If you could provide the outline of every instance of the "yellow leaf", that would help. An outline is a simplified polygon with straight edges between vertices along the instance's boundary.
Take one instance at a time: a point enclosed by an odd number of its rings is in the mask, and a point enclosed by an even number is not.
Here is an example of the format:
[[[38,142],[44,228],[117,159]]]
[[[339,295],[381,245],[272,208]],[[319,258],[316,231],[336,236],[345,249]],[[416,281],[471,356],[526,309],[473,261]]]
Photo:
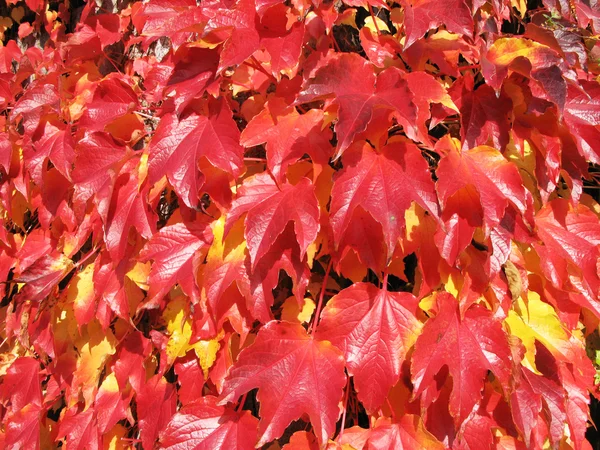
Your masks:
[[[92,263],[85,267],[83,271],[76,274],[70,283],[67,292],[67,301],[73,304],[73,308],[77,322],[80,327],[90,321],[93,317],[93,313],[89,310],[95,307],[95,299],[93,278],[94,272],[94,264]]]
[[[202,340],[197,342],[190,347],[195,349],[194,350],[199,360],[199,363],[203,371],[205,378],[208,378],[208,371],[212,366],[215,362],[217,353],[220,348],[220,344],[219,342],[222,338],[224,334],[222,330],[221,332],[216,338],[209,340]]]
[[[524,0],[511,0],[511,5],[516,9],[519,11],[521,17],[525,17],[524,16],[527,11],[527,2]]]
[[[108,392],[117,392],[120,390],[116,377],[114,373],[110,373],[103,381],[101,385],[100,390]]]
[[[383,20],[376,16],[375,21],[374,21],[372,16],[367,16],[364,22],[364,26],[368,28],[373,33],[377,33],[377,28],[380,32],[383,31],[390,32],[390,31],[387,25]]]
[[[293,322],[307,323],[310,319],[316,307],[314,301],[310,298],[305,298],[302,308],[298,305],[298,301],[294,295],[285,300],[282,310],[281,317],[282,320]]]
[[[540,67],[546,66],[557,59],[556,52],[547,46],[528,39],[508,37],[497,39],[488,51],[487,58],[491,63],[503,67],[509,66],[515,59],[522,57],[527,58],[531,63],[533,67],[539,66]]]
[[[53,311],[55,315],[52,327],[53,335],[57,354],[58,353],[66,349],[75,343],[79,336],[79,332],[72,305],[70,305],[65,302],[60,302]]]
[[[208,264],[226,260],[229,258],[236,260],[245,259],[245,254],[246,242],[243,238],[243,226],[236,224],[228,234],[228,239],[223,239],[224,234],[225,216],[221,216],[214,224],[213,229],[213,233],[214,239],[207,256],[207,262]],[[239,237],[239,239],[232,239],[229,237]]]
[[[508,284],[510,293],[513,300],[519,298],[522,292],[522,282],[520,274],[518,270],[514,264],[508,259],[503,266],[504,272],[507,279]]]
[[[185,296],[180,296],[168,304],[163,313],[163,318],[166,322],[169,335],[166,351],[170,364],[178,357],[184,356],[187,352],[189,348],[189,343],[192,333],[192,327],[188,315],[188,302]]]
[[[518,337],[523,342],[526,352],[523,365],[537,372],[535,364],[535,340],[539,341],[553,354],[567,360],[574,358],[573,348],[573,342],[570,340],[571,336],[561,323],[553,307],[542,301],[539,294],[530,290],[527,294],[527,302],[521,297],[515,301],[505,320],[511,334]]]
[[[145,290],[149,290],[148,279],[151,267],[151,262],[142,263],[138,261],[131,270],[125,275],[132,281],[141,289]]]
[[[84,333],[78,344],[79,352],[80,356],[78,360],[74,378],[73,385],[81,388],[86,403],[86,407],[93,403],[99,379],[108,358],[116,352],[116,339],[110,329],[104,330],[96,320],[87,325],[87,333]],[[77,396],[73,394],[69,407],[77,402]]]
[[[117,424],[109,431],[103,436],[104,450],[125,450],[131,448],[124,439],[129,431],[123,425]]]

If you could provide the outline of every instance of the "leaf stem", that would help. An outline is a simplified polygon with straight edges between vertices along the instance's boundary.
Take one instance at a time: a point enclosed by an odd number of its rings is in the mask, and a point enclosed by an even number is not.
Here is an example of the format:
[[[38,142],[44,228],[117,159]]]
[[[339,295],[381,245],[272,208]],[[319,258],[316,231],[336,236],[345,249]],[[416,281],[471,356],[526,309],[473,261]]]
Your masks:
[[[325,292],[330,270],[331,270],[332,266],[333,260],[332,257],[329,262],[323,279],[322,286],[317,307],[313,321],[311,327],[310,334],[313,335],[317,327],[319,319],[320,314],[322,309]]]
[[[266,158],[245,157],[244,157],[244,161],[252,162],[265,163],[267,162]]]
[[[254,64],[248,64],[252,67],[266,75],[269,78],[276,81],[276,78],[264,68],[260,62],[253,56],[250,57],[250,58]]]
[[[367,1],[370,14],[373,20],[374,25],[377,32],[377,35],[380,36],[381,34],[377,22],[377,18],[374,13],[371,4],[368,2]]]
[[[142,117],[150,120],[157,119],[157,117],[153,116],[143,112],[139,111],[134,111],[134,113]]]
[[[236,408],[237,413],[238,412],[242,410],[246,400],[248,392],[247,392],[245,393],[244,393],[239,403]]]
[[[346,417],[348,401],[350,388],[350,380],[348,376],[347,378],[346,389],[344,400],[344,407],[343,412],[340,432],[337,438],[338,443],[340,443],[344,433]]]
[[[394,409],[389,399],[389,397],[386,397],[386,401],[391,413],[392,419],[395,423],[396,420],[396,417]]]

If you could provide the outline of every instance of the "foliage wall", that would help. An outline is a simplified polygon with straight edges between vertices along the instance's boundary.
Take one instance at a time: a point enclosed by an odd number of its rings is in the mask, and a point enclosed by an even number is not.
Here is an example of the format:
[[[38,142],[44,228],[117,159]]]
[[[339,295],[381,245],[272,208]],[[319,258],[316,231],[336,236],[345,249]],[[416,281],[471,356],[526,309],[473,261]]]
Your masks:
[[[600,207],[597,203],[600,155],[600,7],[595,0],[204,0],[94,1],[7,0],[0,9],[0,211],[0,280],[4,294],[0,306],[0,447],[10,449],[310,449],[586,449],[591,400],[598,394],[595,384],[600,314]]]

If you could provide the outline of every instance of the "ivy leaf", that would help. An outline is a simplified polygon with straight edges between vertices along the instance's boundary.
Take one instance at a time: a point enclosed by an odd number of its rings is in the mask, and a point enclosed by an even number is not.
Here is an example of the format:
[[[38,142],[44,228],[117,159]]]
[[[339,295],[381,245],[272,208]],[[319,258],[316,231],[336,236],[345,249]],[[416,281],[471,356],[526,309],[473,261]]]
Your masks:
[[[341,349],[344,354],[349,372],[353,377],[359,400],[363,403],[368,412],[374,411],[381,407],[391,387],[398,383],[402,364],[419,333],[422,326],[415,316],[418,309],[418,300],[409,293],[390,292],[380,289],[369,283],[358,283],[343,290],[329,301],[323,311],[317,334],[318,339],[328,340],[334,345]]]
[[[567,87],[562,75],[565,71],[560,68],[564,65],[556,51],[545,45],[525,38],[509,37],[496,39],[482,60],[482,72],[489,85],[498,92],[510,69],[539,82],[549,99],[558,105],[560,110],[564,109]],[[524,59],[529,63],[523,64]]]
[[[299,103],[309,102],[330,95],[335,95],[335,103],[339,106],[338,119],[335,129],[338,140],[336,159],[351,145],[355,137],[366,129],[371,120],[375,108],[384,108],[399,115],[404,122],[413,126],[416,120],[417,110],[412,100],[413,96],[404,80],[396,76],[396,69],[392,68],[383,72],[376,77],[370,63],[358,55],[344,53],[333,56],[321,67],[317,71],[313,77],[305,83],[297,101]]]
[[[148,298],[149,306],[157,303],[175,283],[179,283],[183,291],[192,297],[198,299],[199,295],[195,275],[200,259],[199,251],[209,247],[212,241],[212,233],[206,222],[200,223],[181,223],[165,227],[152,237],[141,251],[139,257],[142,262],[154,260],[149,279],[150,288]]]
[[[387,248],[388,261],[393,253],[405,223],[404,214],[414,200],[437,218],[438,206],[434,186],[426,163],[417,147],[409,142],[400,140],[389,143],[379,153],[372,149],[368,143],[357,143],[346,152],[343,159],[344,167],[336,178],[333,186],[330,213],[331,226],[334,232],[334,241],[338,246],[353,219],[355,211],[359,206],[369,213],[382,227]]]
[[[319,341],[308,335],[300,324],[271,321],[262,327],[253,344],[242,352],[225,381],[220,403],[237,400],[240,395],[258,387],[258,399],[261,404],[260,414],[258,447],[282,435],[288,424],[303,414],[308,414],[320,444],[323,445],[334,432],[336,422],[340,412],[338,404],[341,400],[345,383],[343,355],[327,341]]]
[[[225,226],[226,234],[237,218],[247,212],[245,221],[246,227],[245,234],[253,268],[257,265],[261,258],[267,253],[277,237],[283,232],[288,222],[293,222],[295,235],[300,249],[300,258],[303,259],[309,245],[316,239],[319,228],[319,208],[313,185],[307,178],[303,178],[295,185],[285,183],[278,187],[273,179],[267,174],[259,174],[247,180],[238,192],[238,197],[233,203]]]
[[[196,450],[253,450],[257,439],[258,420],[247,411],[238,413],[229,408],[217,405],[217,398],[213,396],[205,396],[185,406],[173,416],[160,438],[161,448],[167,450],[184,450],[192,448]]]
[[[264,110],[255,116],[248,124],[241,135],[240,142],[244,147],[250,147],[266,143],[267,157],[267,165],[278,182],[282,182],[288,166],[298,160],[306,153],[310,155],[314,163],[323,165],[327,164],[332,152],[332,147],[330,143],[331,133],[326,130],[322,130],[324,113],[320,110],[312,109],[301,115],[296,110],[293,106],[287,106],[282,98],[274,97],[269,101]]]
[[[500,323],[492,318],[491,312],[479,306],[474,306],[468,309],[462,318],[459,314],[458,302],[451,294],[441,293],[437,297],[439,310],[437,315],[426,322],[422,333],[416,341],[411,367],[412,378],[414,385],[414,397],[420,395],[423,391],[436,382],[435,377],[443,366],[447,365],[453,383],[449,404],[449,410],[458,426],[462,423],[481,400],[484,380],[489,370],[499,379],[504,388],[508,390],[508,382],[512,365],[511,355],[507,337]]]
[[[98,192],[112,179],[119,173],[122,162],[129,156],[129,150],[116,142],[112,136],[107,133],[101,132],[95,132],[88,134],[78,142],[75,148],[76,152],[75,167],[72,172],[72,178],[75,185],[76,195],[84,202]]]
[[[96,84],[94,94],[79,121],[79,126],[86,128],[92,131],[102,131],[109,123],[118,118],[133,110],[137,107],[138,97],[128,83],[115,77],[109,77]]]
[[[579,151],[583,155],[589,160],[597,164],[600,163],[600,154],[594,144],[598,140],[599,132],[597,126],[600,125],[600,86],[596,83],[591,83],[584,80],[579,80],[581,88],[569,83],[567,94],[564,119],[572,134],[576,141]]]
[[[492,147],[482,146],[467,150],[460,150],[457,142],[446,138],[438,142],[437,149],[444,149],[445,156],[440,161],[436,172],[439,178],[436,186],[442,208],[446,209],[449,199],[460,190],[471,186],[475,188],[479,194],[481,207],[483,211],[483,219],[490,228],[496,226],[504,216],[507,205],[512,204],[531,224],[532,220],[531,195],[525,188],[517,167],[512,163],[506,160],[500,152]],[[470,221],[470,225],[479,225]],[[460,216],[462,211],[456,211]]]
[[[403,449],[424,448],[438,450],[445,448],[443,444],[427,431],[418,416],[406,414],[396,423],[387,423],[385,419],[380,419],[370,433],[365,449],[371,450],[398,449]]]
[[[471,12],[469,8],[464,0],[453,0],[446,2],[438,2],[434,0],[415,1],[413,0],[404,0],[402,3],[404,7],[404,16],[406,31],[406,39],[405,48],[409,47],[419,39],[420,39],[430,30],[438,27],[443,24],[448,31],[458,34],[462,34],[466,36],[471,36],[473,32],[473,20]]]
[[[142,445],[144,449],[152,449],[160,433],[168,424],[171,417],[176,413],[176,391],[174,385],[168,382],[158,373],[151,378],[144,384],[142,389],[137,395],[137,411]]]
[[[243,149],[239,144],[239,132],[231,116],[231,112],[224,102],[220,102],[214,109],[209,117],[193,113],[182,119],[173,114],[168,114],[162,118],[151,142],[148,164],[148,177],[151,184],[156,183],[165,175],[177,193],[188,207],[197,208],[199,201],[198,193],[204,182],[204,177],[198,166],[200,158],[205,157],[210,164],[236,177],[241,173],[243,165]]]
[[[141,236],[147,239],[152,237],[156,221],[155,216],[148,206],[144,198],[145,191],[140,191],[140,181],[137,172],[139,162],[136,158],[128,161],[123,167],[122,171],[116,179],[110,198],[110,204],[105,212],[103,205],[99,208],[105,223],[105,242],[108,250],[114,260],[121,260],[124,256],[128,240],[128,236],[131,228],[135,228]]]
[[[204,30],[204,35],[216,30],[226,30],[230,31],[230,35],[224,42],[221,52],[218,72],[222,71],[228,67],[240,64],[254,53],[259,48],[260,42],[260,37],[257,28],[257,17],[254,2],[239,0],[231,7],[224,4],[218,8],[208,13],[212,16]]]
[[[94,408],[89,408],[84,411],[79,411],[77,407],[73,407],[67,411],[61,422],[57,437],[61,438],[66,436],[69,446],[77,450],[100,450],[101,446],[101,436],[97,427],[96,418],[96,412]]]

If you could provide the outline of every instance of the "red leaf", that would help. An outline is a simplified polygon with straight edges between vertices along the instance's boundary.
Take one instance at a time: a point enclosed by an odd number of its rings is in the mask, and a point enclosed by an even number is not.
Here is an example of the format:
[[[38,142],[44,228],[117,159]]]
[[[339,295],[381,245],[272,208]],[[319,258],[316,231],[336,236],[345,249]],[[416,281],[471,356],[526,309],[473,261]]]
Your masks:
[[[132,18],[134,24],[139,32],[146,36],[171,36],[176,33],[192,26],[202,21],[201,9],[194,0],[152,0],[138,8]]]
[[[140,392],[137,395],[137,411],[142,445],[144,450],[152,450],[155,446],[155,442],[158,437],[160,432],[165,428],[176,411],[176,391],[174,385],[166,382],[159,373],[147,381]]]
[[[195,277],[196,269],[200,262],[200,250],[208,247],[212,241],[212,233],[206,222],[185,224],[181,223],[165,227],[152,237],[142,250],[139,257],[141,261],[154,260],[150,274],[149,281],[150,289],[148,295],[148,304],[153,305],[162,298],[175,283],[179,283],[184,292],[193,298],[198,299],[199,295]]]
[[[510,128],[509,115],[512,111],[512,105],[509,99],[503,94],[498,97],[492,88],[486,84],[473,91],[463,87],[460,100],[461,122],[461,137],[464,150],[481,145],[490,145],[499,150],[504,150],[509,141],[509,132]]]
[[[343,351],[349,373],[354,379],[354,384],[360,400],[368,412],[376,411],[381,407],[391,388],[398,382],[402,364],[421,329],[421,324],[415,317],[418,306],[418,300],[409,293],[388,292],[380,289],[369,283],[358,283],[343,290],[329,301],[323,312],[317,335],[318,339],[326,339]]]
[[[74,142],[71,132],[65,125],[57,121],[45,121],[41,127],[40,125],[41,135],[33,144],[32,152],[24,154],[25,160],[33,179],[37,184],[42,185],[42,173],[45,168],[46,157],[48,158],[57,169],[65,178],[70,179],[71,175],[72,165],[75,159]]]
[[[95,401],[95,407],[97,411],[97,423],[100,434],[105,434],[119,421],[127,417],[127,410],[131,396],[127,397],[120,390],[114,374],[111,374],[104,380],[97,393]]]
[[[205,382],[203,372],[199,365],[196,355],[191,356],[189,355],[183,360],[179,357],[174,364],[175,373],[177,374],[179,387],[178,392],[178,398],[181,404],[185,406],[203,396],[203,386]]]
[[[123,258],[127,246],[130,229],[134,227],[142,237],[149,239],[155,229],[156,218],[144,198],[144,191],[140,192],[137,172],[139,160],[133,159],[125,164],[121,173],[116,179],[108,209],[104,218],[105,226],[105,240],[106,246],[114,260],[118,261]],[[104,211],[98,211],[103,215]]]
[[[234,7],[229,7],[224,4],[219,6],[215,11],[211,11],[212,16],[204,30],[205,35],[214,30],[219,30],[224,29],[231,30],[230,36],[226,39],[221,52],[220,61],[218,71],[219,72],[230,66],[234,66],[242,63],[254,53],[259,48],[260,38],[256,27],[257,17],[254,2],[242,0],[238,0]]]
[[[444,224],[446,229],[439,228],[436,232],[434,236],[435,243],[442,257],[450,266],[454,266],[459,254],[471,243],[475,228],[469,225],[468,221],[454,213]]]
[[[505,159],[499,151],[490,147],[482,146],[463,151],[459,150],[457,142],[444,137],[435,148],[447,150],[445,155],[440,161],[436,172],[438,179],[436,186],[442,208],[446,208],[449,199],[463,188],[472,186],[478,191],[483,212],[483,219],[488,227],[496,226],[504,216],[506,208],[510,203],[530,221],[530,217],[525,215],[532,213],[531,204],[531,194],[523,187],[523,182],[516,166]],[[453,211],[461,215],[465,213],[461,210]],[[480,225],[469,221],[469,225]]]
[[[136,393],[140,393],[146,381],[146,374],[144,366],[144,361],[151,351],[151,344],[149,340],[144,337],[142,333],[136,330],[129,334],[123,341],[118,353],[113,369],[121,390],[126,391],[128,381]]]
[[[31,136],[40,122],[41,117],[44,112],[58,111],[60,103],[60,99],[56,87],[51,84],[44,84],[43,79],[39,79],[34,82],[16,103],[12,112],[14,118],[20,114],[22,115],[25,129],[27,133]]]
[[[40,362],[30,357],[19,357],[13,362],[3,378],[1,388],[2,397],[6,400],[10,400],[10,409],[15,412],[23,409],[28,405],[42,406],[42,394],[40,384]]]
[[[50,254],[46,255],[39,259],[31,266],[21,274],[17,281],[24,283],[26,284],[20,291],[18,295],[28,301],[37,302],[41,301],[49,295],[67,273],[71,271],[73,266],[72,261],[61,253],[55,251]]]
[[[580,79],[581,89],[569,83],[567,94],[567,98],[565,106],[565,121],[575,140],[580,153],[587,159],[597,164],[600,163],[600,153],[595,144],[600,137],[600,132],[597,127],[600,123],[600,85],[595,82],[590,82]]]
[[[225,234],[229,231],[233,223],[242,215],[247,212],[245,234],[253,269],[269,250],[278,236],[283,232],[289,221],[293,222],[295,234],[300,250],[300,259],[303,259],[309,245],[316,239],[319,228],[319,208],[313,185],[308,179],[304,178],[295,186],[287,183],[277,186],[272,178],[267,173],[263,173],[246,180],[238,192],[238,196],[233,203],[225,227]]]
[[[304,294],[310,277],[310,271],[306,259],[300,258],[300,251],[294,236],[292,222],[289,222],[283,232],[275,241],[268,251],[255,266],[251,268],[250,258],[247,259],[246,272],[250,274],[250,294],[247,298],[247,306],[253,318],[265,323],[272,319],[270,308],[274,302],[273,289],[278,285],[280,270],[284,270],[290,277],[292,281],[292,291],[299,302],[303,301]]]
[[[407,414],[403,416],[398,423],[390,424],[384,420],[379,420],[376,426],[371,432],[364,450],[385,450],[389,449],[406,450],[419,448],[428,449],[441,450],[446,447],[425,429],[419,417]]]
[[[66,437],[68,447],[77,450],[100,450],[101,446],[101,436],[97,427],[95,409],[91,407],[83,411],[79,411],[79,407],[75,406],[67,411],[64,417],[62,418],[58,432],[58,438]]]
[[[600,277],[598,273],[598,262],[600,258],[600,227],[597,216],[586,207],[580,204],[574,208],[567,200],[558,198],[552,201],[543,207],[536,216],[536,223],[539,237],[545,245],[533,244],[536,250],[542,258],[542,269],[556,287],[561,287],[568,280],[578,288],[584,296],[592,299],[590,303],[595,304],[600,293]],[[587,307],[593,311],[597,311],[597,306]]]
[[[453,0],[441,2],[434,0],[415,1],[413,0],[403,0],[404,12],[404,16],[406,31],[406,38],[405,49],[424,36],[426,32],[443,24],[448,31],[458,34],[462,34],[470,37],[473,33],[473,20],[471,12],[464,0]]]
[[[449,409],[457,425],[461,424],[481,400],[484,380],[490,369],[507,390],[512,362],[508,345],[508,339],[500,323],[492,318],[491,312],[477,305],[467,310],[463,319],[459,315],[458,303],[452,295],[442,292],[438,296],[438,315],[427,321],[415,345],[411,368],[415,396],[419,395],[431,385],[436,383],[435,377],[443,366],[447,365],[453,382],[449,405]]]
[[[44,413],[43,407],[33,404],[27,406],[16,413],[9,415],[5,420],[6,424],[6,433],[4,443],[7,449],[16,449],[25,448],[33,450],[38,450],[41,448],[40,443],[40,428],[42,416]]]
[[[412,102],[413,94],[409,91],[406,81],[397,76],[397,69],[393,68],[384,71],[376,78],[371,64],[357,54],[344,53],[335,55],[328,60],[303,87],[303,91],[298,98],[298,102],[308,102],[335,93],[335,101],[339,106],[338,121],[335,127],[338,140],[337,158],[352,144],[356,135],[364,131],[371,120],[374,108],[384,108],[396,113],[407,123],[414,124],[416,117],[416,108]]]
[[[127,148],[120,145],[108,134],[103,132],[96,132],[88,134],[76,144],[76,154],[75,167],[72,173],[72,179],[76,186],[76,192],[84,202],[96,193],[119,172],[121,162],[127,157],[129,153]]]
[[[93,96],[82,115],[79,121],[79,126],[89,129],[91,131],[101,131],[112,121],[124,115],[128,112],[134,110],[137,106],[138,97],[126,82],[115,77],[111,77],[103,80],[97,84]]]
[[[187,450],[191,448],[195,450],[254,450],[257,437],[258,420],[247,411],[242,411],[241,414],[222,406],[218,406],[216,396],[199,397],[196,402],[184,406],[178,413],[174,415],[166,428],[161,434],[160,443],[163,450]]]
[[[429,173],[427,164],[416,146],[406,141],[396,141],[385,146],[379,154],[373,150],[368,143],[357,143],[348,150],[343,159],[344,167],[336,178],[332,192],[330,218],[336,245],[340,243],[354,217],[354,212],[359,206],[371,214],[374,219],[381,224],[387,246],[387,259],[391,258],[397,242],[405,225],[404,215],[413,200],[435,216],[438,217],[438,207],[434,186]]]
[[[182,46],[177,52],[175,56],[175,65],[164,89],[163,96],[173,101],[176,113],[181,114],[187,106],[194,98],[202,95],[210,84],[214,79],[216,73],[218,62],[218,55],[215,50],[198,48],[194,47]]]
[[[268,52],[271,58],[270,63],[272,74],[279,79],[281,72],[287,72],[298,64],[302,49],[304,38],[304,22],[295,22],[290,29],[285,35],[263,33],[261,37],[260,43]]]
[[[248,124],[241,135],[240,142],[244,147],[250,147],[266,143],[267,157],[267,165],[278,182],[282,182],[288,166],[298,160],[306,153],[311,156],[313,163],[324,165],[328,163],[332,150],[330,142],[331,133],[326,130],[321,130],[323,123],[323,111],[315,109],[309,110],[306,114],[300,115],[293,106],[288,106],[280,97],[273,97],[268,102],[265,109],[255,116]]]
[[[318,341],[308,335],[301,325],[272,321],[262,327],[253,345],[243,351],[227,377],[223,390],[221,402],[234,401],[242,394],[258,387],[257,398],[261,404],[259,430],[260,439],[257,446],[261,446],[282,435],[288,424],[294,420],[299,419],[303,413],[308,414],[320,444],[323,445],[335,430],[335,424],[340,413],[339,405],[346,382],[343,369],[344,364],[342,354],[327,341]]]
[[[198,192],[204,183],[204,176],[199,170],[198,165],[200,158],[204,157],[214,166],[236,177],[241,173],[243,165],[243,149],[239,144],[239,132],[231,116],[231,112],[223,101],[210,117],[192,114],[181,120],[173,114],[166,115],[162,118],[151,143],[148,167],[149,181],[152,185],[165,175],[177,193],[188,207],[197,208],[199,200]]]

